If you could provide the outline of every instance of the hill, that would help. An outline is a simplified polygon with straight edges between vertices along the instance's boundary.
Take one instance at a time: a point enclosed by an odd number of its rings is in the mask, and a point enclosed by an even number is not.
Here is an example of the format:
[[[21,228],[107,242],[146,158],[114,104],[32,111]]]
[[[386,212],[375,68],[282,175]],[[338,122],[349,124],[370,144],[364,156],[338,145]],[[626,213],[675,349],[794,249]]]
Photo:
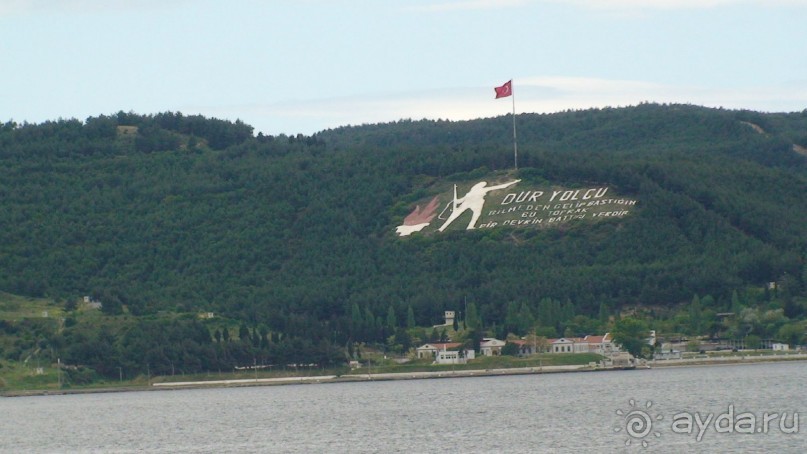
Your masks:
[[[126,114],[21,125],[8,122],[0,130],[0,290],[33,298],[45,297],[68,307],[85,294],[101,301],[109,317],[130,315],[129,328],[161,313],[215,312],[228,321],[204,325],[211,331],[245,326],[259,348],[263,339],[289,342],[285,351],[319,352],[332,361],[352,341],[382,342],[406,326],[411,314],[418,327],[439,323],[444,310],[464,311],[470,301],[483,326],[497,334],[517,333],[537,325],[557,334],[587,330],[585,323],[607,323],[608,316],[636,306],[672,311],[696,297],[706,297],[712,313],[729,311],[734,303],[747,307],[776,304],[796,321],[806,313],[801,299],[807,287],[807,158],[798,152],[807,146],[807,113],[773,114],[673,105],[644,104],[637,107],[518,115],[519,170],[512,169],[511,117],[459,122],[421,120],[337,128],[309,136],[254,136],[249,125],[174,113],[151,115]],[[458,196],[470,193],[476,183],[503,184],[517,180],[519,185],[489,193],[486,203],[504,207],[508,197],[541,202],[558,190],[557,199],[608,188],[601,198],[636,202],[620,216],[574,218],[538,225],[505,224],[508,215],[484,211],[477,226],[496,224],[495,228],[464,229],[472,220],[469,210],[442,233],[435,225],[402,237],[395,229],[413,219],[436,197],[448,214],[455,184]],[[111,329],[109,344],[117,346],[126,329]],[[770,282],[780,282],[780,295],[764,291]],[[531,214],[524,204],[518,214]]]

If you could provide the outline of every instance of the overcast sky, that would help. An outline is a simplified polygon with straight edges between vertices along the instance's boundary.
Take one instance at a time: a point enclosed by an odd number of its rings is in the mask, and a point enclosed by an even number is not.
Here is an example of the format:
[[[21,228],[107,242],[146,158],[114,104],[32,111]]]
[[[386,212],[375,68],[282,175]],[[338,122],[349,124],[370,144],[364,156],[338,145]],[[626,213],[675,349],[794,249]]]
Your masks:
[[[265,134],[308,134],[339,126],[423,118],[459,120],[505,115],[513,109],[510,98],[495,100],[493,87],[513,79],[516,112],[551,112],[592,107],[634,105],[643,101],[671,102],[766,111],[801,111],[807,108],[807,0],[226,0],[0,0],[0,121],[34,122],[112,114],[121,110],[145,114],[171,111],[244,121]]]

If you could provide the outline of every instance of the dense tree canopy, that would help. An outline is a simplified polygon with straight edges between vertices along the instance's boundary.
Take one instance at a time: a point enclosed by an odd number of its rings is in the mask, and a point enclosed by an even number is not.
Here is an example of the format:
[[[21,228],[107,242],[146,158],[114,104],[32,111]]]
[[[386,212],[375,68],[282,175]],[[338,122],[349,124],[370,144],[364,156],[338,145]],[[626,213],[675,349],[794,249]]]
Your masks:
[[[598,318],[627,305],[671,306],[692,300],[692,295],[713,295],[719,307],[730,307],[732,290],[790,277],[788,287],[798,295],[807,290],[807,158],[798,151],[807,145],[807,113],[772,114],[672,105],[644,104],[633,108],[572,111],[549,115],[519,114],[520,179],[537,184],[606,184],[640,201],[634,215],[596,224],[571,224],[559,229],[528,230],[504,229],[397,238],[393,229],[435,182],[477,178],[512,167],[508,117],[462,122],[422,120],[339,128],[308,136],[254,136],[250,125],[171,112],[146,116],[133,113],[23,125],[7,122],[0,130],[0,291],[70,300],[88,294],[102,301],[110,312],[146,315],[162,311],[213,311],[244,322],[249,331],[261,326],[288,342],[303,339],[328,358],[328,345],[341,346],[350,341],[383,341],[400,328],[438,323],[444,310],[463,311],[472,302],[474,327],[495,325],[504,331],[524,333],[535,322],[561,335],[575,316]],[[192,323],[174,327],[212,357],[231,353],[215,351],[216,339],[197,337]],[[120,332],[121,350],[145,340]],[[140,349],[142,354],[168,357],[175,353]],[[94,356],[73,342],[74,355]],[[237,326],[227,333],[240,341]]]

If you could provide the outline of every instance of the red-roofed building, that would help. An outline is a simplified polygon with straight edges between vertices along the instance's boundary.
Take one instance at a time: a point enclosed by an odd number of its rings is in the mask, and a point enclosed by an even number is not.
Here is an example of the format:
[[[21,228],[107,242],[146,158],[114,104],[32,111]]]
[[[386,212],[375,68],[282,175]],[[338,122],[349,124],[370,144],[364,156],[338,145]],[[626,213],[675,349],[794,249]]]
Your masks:
[[[586,336],[583,340],[589,344],[589,352],[606,355],[619,351],[619,347],[614,344],[610,333],[607,333],[602,336]]]
[[[510,339],[506,342],[514,344],[518,346],[519,356],[526,356],[551,351],[551,345],[548,339],[541,337],[540,338],[528,339]]]
[[[620,350],[613,342],[609,332],[604,335],[600,336],[592,336],[588,335],[583,338],[570,338],[548,339],[551,346],[550,352],[554,353],[595,353],[603,355],[607,355]]]

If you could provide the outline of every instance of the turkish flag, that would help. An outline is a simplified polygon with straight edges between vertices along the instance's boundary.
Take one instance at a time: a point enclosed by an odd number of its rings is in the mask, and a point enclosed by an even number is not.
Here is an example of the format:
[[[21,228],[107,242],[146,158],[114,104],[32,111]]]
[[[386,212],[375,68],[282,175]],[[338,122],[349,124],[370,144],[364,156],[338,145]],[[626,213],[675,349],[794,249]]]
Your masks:
[[[504,97],[508,97],[512,95],[512,79],[499,87],[494,87],[495,92],[496,94],[495,99]]]

